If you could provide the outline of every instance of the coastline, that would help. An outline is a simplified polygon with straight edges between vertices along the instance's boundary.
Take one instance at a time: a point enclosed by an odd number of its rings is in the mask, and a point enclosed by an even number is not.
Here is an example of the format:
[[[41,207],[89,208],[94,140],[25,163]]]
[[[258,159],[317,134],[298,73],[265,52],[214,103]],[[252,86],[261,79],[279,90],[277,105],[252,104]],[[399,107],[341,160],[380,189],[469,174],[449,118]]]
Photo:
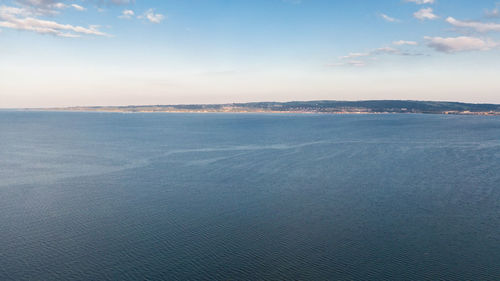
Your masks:
[[[480,116],[500,116],[500,112],[391,112],[387,111],[383,112],[357,111],[322,112],[318,111],[212,111],[204,110],[206,111],[190,110],[122,110],[100,109],[89,109],[91,108],[82,109],[46,108],[48,109],[43,108],[39,109],[10,109],[4,111],[29,111],[52,112],[84,112],[91,113],[89,112],[98,113],[115,113],[130,114],[141,113],[156,114],[160,113],[181,114],[268,114],[272,115],[277,114],[302,114],[306,115],[310,114],[343,115],[380,115],[403,114],[419,114],[442,115]]]
[[[312,101],[268,102],[233,103],[219,104],[188,104],[166,105],[138,105],[116,106],[82,106],[39,108],[24,109],[28,110],[53,111],[94,112],[137,113],[219,113],[256,114],[345,114],[429,114],[462,115],[500,116],[500,105],[496,104],[464,103],[459,102],[437,101],[390,100],[339,101],[329,100]]]
[[[246,114],[340,114],[344,115],[349,114],[429,114],[462,115],[500,116],[500,105],[496,104],[464,103],[459,102],[437,101],[390,100],[341,101],[329,100],[318,100],[316,101],[265,102],[234,103],[218,104],[188,104],[166,105],[138,105],[116,106],[81,106],[61,107],[39,108],[26,108],[22,110],[31,111],[51,111],[84,112],[137,113],[221,113]]]

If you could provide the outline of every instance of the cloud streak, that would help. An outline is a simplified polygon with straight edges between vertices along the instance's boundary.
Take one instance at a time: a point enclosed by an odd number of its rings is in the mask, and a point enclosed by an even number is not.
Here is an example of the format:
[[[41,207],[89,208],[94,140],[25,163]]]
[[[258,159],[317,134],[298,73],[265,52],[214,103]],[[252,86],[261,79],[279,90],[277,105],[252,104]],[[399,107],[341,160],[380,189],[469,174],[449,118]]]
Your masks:
[[[137,18],[141,18],[140,19],[144,18],[151,22],[152,23],[158,24],[162,22],[165,18],[165,16],[161,14],[155,14],[153,9],[149,9],[142,15]]]
[[[386,21],[389,22],[399,22],[401,21],[397,19],[389,16],[385,14],[380,14],[380,17]]]
[[[393,42],[393,45],[400,46],[407,45],[414,46],[418,45],[418,42],[412,41],[398,40],[400,41],[397,41]]]
[[[366,60],[370,59],[375,60],[377,56],[386,55],[412,56],[417,56],[422,54],[404,52],[398,49],[391,47],[383,47],[372,50],[368,52],[359,53],[350,53],[347,55],[339,57],[340,62],[327,65],[330,66],[355,66],[359,67],[362,66],[366,66],[367,64]],[[392,44],[401,46],[402,45],[417,45],[417,43],[412,41],[397,41]]]
[[[448,17],[445,21],[456,27],[470,29],[483,33],[487,32],[496,31],[496,32],[500,31],[500,24],[498,23],[486,23],[475,21],[461,21],[456,19],[452,17]]]
[[[80,11],[85,11],[86,9],[85,7],[75,4],[71,4],[71,8],[72,6],[75,10]]]
[[[131,19],[135,14],[133,10],[123,10],[121,16],[120,14],[119,18],[126,19]]]
[[[56,15],[60,13],[60,10],[64,9],[68,7],[67,5],[61,2],[57,2],[53,0],[18,0],[14,2],[16,3],[24,9],[35,15]]]
[[[33,16],[32,12],[24,8],[1,6],[0,9],[0,27],[9,28],[19,30],[35,32],[41,34],[49,34],[60,37],[80,37],[83,35],[110,36],[103,32],[99,31],[97,26],[84,27],[67,24],[62,24],[55,21],[45,20],[39,19]]]
[[[428,46],[439,52],[450,53],[462,52],[469,51],[486,51],[490,50],[499,46],[499,43],[489,39],[484,39],[473,37],[461,36],[459,37],[450,37],[446,38],[440,37],[425,37]]]
[[[414,3],[419,5],[428,4],[434,4],[435,0],[405,0],[405,2],[407,2]]]
[[[422,21],[427,20],[433,20],[439,18],[437,15],[435,15],[432,8],[423,8],[413,14],[414,17]]]

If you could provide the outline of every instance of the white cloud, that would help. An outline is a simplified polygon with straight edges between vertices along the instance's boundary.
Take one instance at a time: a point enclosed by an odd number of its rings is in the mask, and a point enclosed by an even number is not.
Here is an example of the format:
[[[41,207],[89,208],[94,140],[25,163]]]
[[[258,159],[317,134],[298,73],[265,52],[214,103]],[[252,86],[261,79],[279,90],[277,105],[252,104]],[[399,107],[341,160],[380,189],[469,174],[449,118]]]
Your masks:
[[[366,66],[366,62],[362,61],[353,60],[345,62],[349,65],[359,67]]]
[[[10,15],[23,16],[27,16],[32,15],[32,12],[25,8],[12,7],[8,6],[0,6],[0,20],[3,15]]]
[[[40,16],[41,15],[49,15],[53,16],[59,14],[61,10],[71,7],[79,11],[84,11],[87,9],[81,5],[75,4],[71,4],[69,5],[62,2],[57,2],[53,0],[18,0],[13,2],[15,3],[23,9],[28,12],[32,15]]]
[[[414,41],[410,41],[401,40],[393,42],[394,45],[399,46],[407,45],[414,46],[418,45],[418,43]]]
[[[59,10],[65,9],[69,7],[72,7],[77,10],[82,11],[86,10],[86,8],[80,5],[76,4],[65,4],[65,3],[74,1],[62,0],[13,0],[12,2],[25,8],[29,9],[36,15],[55,15],[59,14]],[[106,5],[124,5],[133,4],[136,0],[82,0],[85,2],[94,2],[99,5],[105,4]]]
[[[433,13],[433,9],[431,8],[423,8],[418,11],[414,13],[414,17],[420,20],[433,20],[438,18],[438,16]]]
[[[110,0],[105,2],[109,3],[107,4],[118,5],[126,5],[131,4],[135,2],[134,0]]]
[[[134,11],[132,10],[123,10],[121,16],[120,14],[119,18],[128,19],[129,19],[135,15]]]
[[[395,18],[389,16],[385,14],[380,14],[380,17],[386,21],[389,22],[399,22],[399,20]]]
[[[394,48],[390,47],[383,47],[381,48],[376,49],[370,53],[373,55],[388,54],[398,54],[402,53],[398,50]]]
[[[0,6],[0,27],[36,32],[42,34],[49,34],[61,37],[79,37],[82,35],[89,35],[106,36],[108,35],[100,31],[99,31],[97,26],[91,26],[87,28],[79,26],[75,26],[67,24],[62,24],[52,21],[38,19],[32,16],[30,11],[23,8]]]
[[[367,66],[366,60],[376,60],[378,56],[385,55],[415,56],[419,55],[421,54],[402,52],[401,50],[391,47],[384,47],[380,48],[374,49],[368,52],[360,53],[349,53],[348,55],[339,57],[340,62],[331,64],[328,66]],[[400,42],[412,42],[410,41],[397,41]]]
[[[352,59],[356,58],[367,57],[376,55],[389,54],[398,54],[401,52],[400,51],[394,48],[390,47],[381,47],[383,48],[378,48],[373,50],[369,52],[361,53],[351,53],[345,56],[342,56],[338,58],[343,60],[347,59]]]
[[[61,2],[57,2],[53,0],[18,0],[14,2],[19,5],[24,9],[28,10],[32,13],[36,15],[55,15],[59,13],[59,10],[64,9],[68,7],[67,5]]]
[[[499,46],[498,43],[488,39],[486,40],[474,37],[460,36],[462,37],[451,37],[447,38],[439,37],[425,37],[428,46],[440,52],[450,53],[468,51],[487,51]]]
[[[419,5],[426,4],[432,4],[436,1],[434,0],[406,0],[406,2],[411,2]]]
[[[348,66],[359,67],[363,67],[367,65],[366,62],[358,60],[351,60],[342,62],[327,64],[327,66],[334,67]]]
[[[44,7],[53,6],[56,2],[53,0],[19,0],[15,1],[22,5],[37,7]]]
[[[449,17],[445,20],[450,24],[457,27],[473,29],[474,30],[480,32],[500,31],[500,24],[498,23],[486,23],[474,21],[463,21],[457,20],[452,17]]]
[[[85,11],[86,9],[86,8],[76,4],[71,4],[71,8],[72,7],[77,10],[80,11]]]
[[[68,7],[66,4],[59,2],[58,3],[54,3],[52,6],[53,8],[60,9],[64,9]]]
[[[150,9],[143,14],[144,15],[137,17],[140,18],[145,18],[151,22],[157,24],[158,24],[165,19],[165,16],[161,14],[155,14],[153,9]]]
[[[370,56],[370,53],[349,53],[348,55],[339,57],[341,59],[347,59],[358,58],[363,57]]]

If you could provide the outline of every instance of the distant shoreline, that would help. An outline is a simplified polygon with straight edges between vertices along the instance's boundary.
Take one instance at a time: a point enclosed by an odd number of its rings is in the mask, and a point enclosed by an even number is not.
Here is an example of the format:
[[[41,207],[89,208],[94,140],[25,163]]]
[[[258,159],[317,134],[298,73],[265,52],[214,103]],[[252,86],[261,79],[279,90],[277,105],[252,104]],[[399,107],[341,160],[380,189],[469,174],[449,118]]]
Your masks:
[[[88,106],[23,109],[30,111],[56,111],[89,112],[130,113],[238,113],[261,114],[280,114],[284,113],[295,114],[407,114],[413,113],[418,114],[474,115],[495,116],[500,115],[500,105],[494,104],[484,104],[430,101],[383,100],[355,101],[333,101],[323,100],[321,101],[266,102],[239,103],[217,104],[192,104],[170,105],[142,105],[120,106]]]
[[[254,114],[285,115],[283,114],[322,115],[391,115],[395,114],[418,115],[424,114],[429,115],[450,115],[473,116],[500,116],[500,112],[478,112],[464,113],[460,112],[452,113],[442,113],[438,112],[434,113],[416,112],[334,112],[304,112],[282,111],[257,111],[253,112],[243,111],[233,111],[229,112],[223,111],[137,111],[115,110],[81,110],[59,109],[19,109],[15,110],[4,110],[7,111],[13,111],[50,112],[97,113],[111,113],[134,114],[146,113],[147,114],[246,114],[250,115]]]

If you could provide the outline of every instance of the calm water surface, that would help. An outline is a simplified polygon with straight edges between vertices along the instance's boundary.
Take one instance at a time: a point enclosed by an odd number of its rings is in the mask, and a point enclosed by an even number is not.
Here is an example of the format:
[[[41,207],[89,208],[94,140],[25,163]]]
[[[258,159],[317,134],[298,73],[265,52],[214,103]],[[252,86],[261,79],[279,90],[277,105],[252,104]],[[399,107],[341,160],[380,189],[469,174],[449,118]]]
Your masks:
[[[6,112],[0,112],[0,280],[500,280],[500,117],[418,115],[348,115],[129,114],[40,112]]]

